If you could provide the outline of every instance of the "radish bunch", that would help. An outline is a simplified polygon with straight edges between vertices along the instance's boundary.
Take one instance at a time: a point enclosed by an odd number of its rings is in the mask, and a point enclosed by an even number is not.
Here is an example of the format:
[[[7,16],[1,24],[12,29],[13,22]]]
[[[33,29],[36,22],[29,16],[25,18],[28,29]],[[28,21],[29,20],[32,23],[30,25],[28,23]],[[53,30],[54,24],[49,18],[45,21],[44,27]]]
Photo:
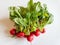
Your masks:
[[[34,3],[33,0],[30,0],[27,5],[26,7],[20,6],[15,7],[17,6],[13,6],[9,7],[10,18],[9,16],[10,20],[11,20],[15,23],[14,24],[15,29],[11,29],[10,32],[10,34],[19,38],[26,37],[24,38],[28,38],[26,39],[31,42],[34,38],[35,35],[36,37],[40,35],[40,33],[45,33],[45,29],[44,28],[47,24],[51,24],[53,20],[53,15],[48,11],[47,6],[46,4],[41,5],[41,1],[40,3],[39,1]]]
[[[18,38],[24,38],[22,37],[26,38],[29,42],[32,42],[34,38],[34,36],[38,37],[40,34],[41,33],[45,33],[45,29],[42,30],[44,31],[41,31],[38,29],[37,28],[35,32],[31,32],[30,35],[25,35],[25,33],[23,32],[18,32],[17,34],[16,29],[12,29],[11,28],[10,33],[12,36],[16,36]]]

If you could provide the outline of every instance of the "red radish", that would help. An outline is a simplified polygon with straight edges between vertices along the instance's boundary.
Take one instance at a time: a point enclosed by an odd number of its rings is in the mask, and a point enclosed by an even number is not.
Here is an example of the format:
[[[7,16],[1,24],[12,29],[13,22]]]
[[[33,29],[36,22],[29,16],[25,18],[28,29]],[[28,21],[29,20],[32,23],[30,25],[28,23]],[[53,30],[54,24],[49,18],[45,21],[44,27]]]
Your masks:
[[[24,32],[20,32],[15,35],[18,37],[24,37],[25,33],[24,35]]]
[[[30,43],[34,38],[33,35],[29,35],[27,38],[27,39]]]
[[[41,33],[45,33],[45,29],[44,28],[41,32],[40,30]]]
[[[34,32],[32,32],[29,34],[33,36],[34,36]],[[26,35],[24,36],[26,39],[29,35]]]
[[[36,30],[35,34],[34,32],[35,36],[39,36],[40,34],[40,30]]]
[[[27,36],[27,39],[30,43],[34,38],[34,32],[31,32],[29,36]]]
[[[27,35],[23,36],[26,38],[29,36]]]
[[[10,32],[11,35],[15,35],[16,33],[16,29],[11,29]]]
[[[32,32],[29,34],[33,36],[34,36],[34,32]],[[29,35],[26,35],[24,36],[26,39]]]
[[[30,35],[34,36],[34,32],[31,32]]]

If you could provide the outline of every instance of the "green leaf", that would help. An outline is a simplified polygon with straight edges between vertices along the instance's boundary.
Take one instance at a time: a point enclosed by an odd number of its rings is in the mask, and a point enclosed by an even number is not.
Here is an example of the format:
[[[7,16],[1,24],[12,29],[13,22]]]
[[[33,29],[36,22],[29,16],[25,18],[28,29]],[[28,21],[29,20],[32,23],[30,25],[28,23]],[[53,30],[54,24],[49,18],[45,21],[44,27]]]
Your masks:
[[[34,5],[33,0],[31,0],[28,2],[28,6],[27,7],[30,12],[33,10],[33,3]]]
[[[31,14],[32,13],[28,12],[26,14],[26,18],[29,22],[31,15]]]
[[[13,20],[15,18],[22,18],[19,12],[20,9],[15,7],[11,7],[9,8],[10,12],[10,19]]]
[[[26,16],[27,11],[28,12],[27,8],[21,7],[20,8],[20,13],[23,18],[27,17]]]
[[[39,12],[41,8],[41,3],[39,2],[37,2],[35,8],[36,8],[36,12]]]
[[[19,22],[20,18],[14,18],[14,22],[19,25],[20,25],[20,20]]]
[[[18,25],[27,26],[27,21],[24,19],[20,18],[16,18],[15,17],[14,22],[18,24]]]
[[[43,4],[43,7],[46,11],[47,9],[47,5],[45,4]]]
[[[52,14],[48,14],[50,15],[49,19],[47,23],[50,24],[52,23],[54,19],[53,20],[53,15]]]

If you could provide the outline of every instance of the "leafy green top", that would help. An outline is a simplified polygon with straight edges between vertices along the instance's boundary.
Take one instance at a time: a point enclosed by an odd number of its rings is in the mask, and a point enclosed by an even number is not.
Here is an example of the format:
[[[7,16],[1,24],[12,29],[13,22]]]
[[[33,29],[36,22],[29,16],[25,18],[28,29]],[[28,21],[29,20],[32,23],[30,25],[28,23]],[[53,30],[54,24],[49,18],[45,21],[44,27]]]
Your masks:
[[[43,7],[40,2],[34,3],[33,4],[33,0],[30,0],[28,3],[27,7],[17,6],[19,7],[14,7],[14,6],[9,8],[10,10],[10,18],[14,23],[15,21],[15,24],[17,32],[22,31],[27,35],[31,34],[29,33],[37,30],[35,29],[38,28],[42,31],[42,29],[43,29],[45,25],[50,24],[52,23],[53,19],[53,15],[52,14],[48,12],[46,4],[43,4]]]

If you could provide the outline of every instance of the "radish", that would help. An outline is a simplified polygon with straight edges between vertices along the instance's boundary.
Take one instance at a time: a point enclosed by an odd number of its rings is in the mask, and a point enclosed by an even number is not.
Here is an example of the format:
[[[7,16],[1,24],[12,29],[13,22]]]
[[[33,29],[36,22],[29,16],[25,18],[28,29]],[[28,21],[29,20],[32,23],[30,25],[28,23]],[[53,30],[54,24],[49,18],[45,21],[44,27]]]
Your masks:
[[[39,36],[40,34],[40,30],[36,30],[36,32],[34,34],[35,36]]]
[[[25,33],[24,35],[24,32],[20,32],[15,35],[18,37],[24,37]]]
[[[16,33],[16,29],[11,29],[10,32],[11,35],[15,35]]]

